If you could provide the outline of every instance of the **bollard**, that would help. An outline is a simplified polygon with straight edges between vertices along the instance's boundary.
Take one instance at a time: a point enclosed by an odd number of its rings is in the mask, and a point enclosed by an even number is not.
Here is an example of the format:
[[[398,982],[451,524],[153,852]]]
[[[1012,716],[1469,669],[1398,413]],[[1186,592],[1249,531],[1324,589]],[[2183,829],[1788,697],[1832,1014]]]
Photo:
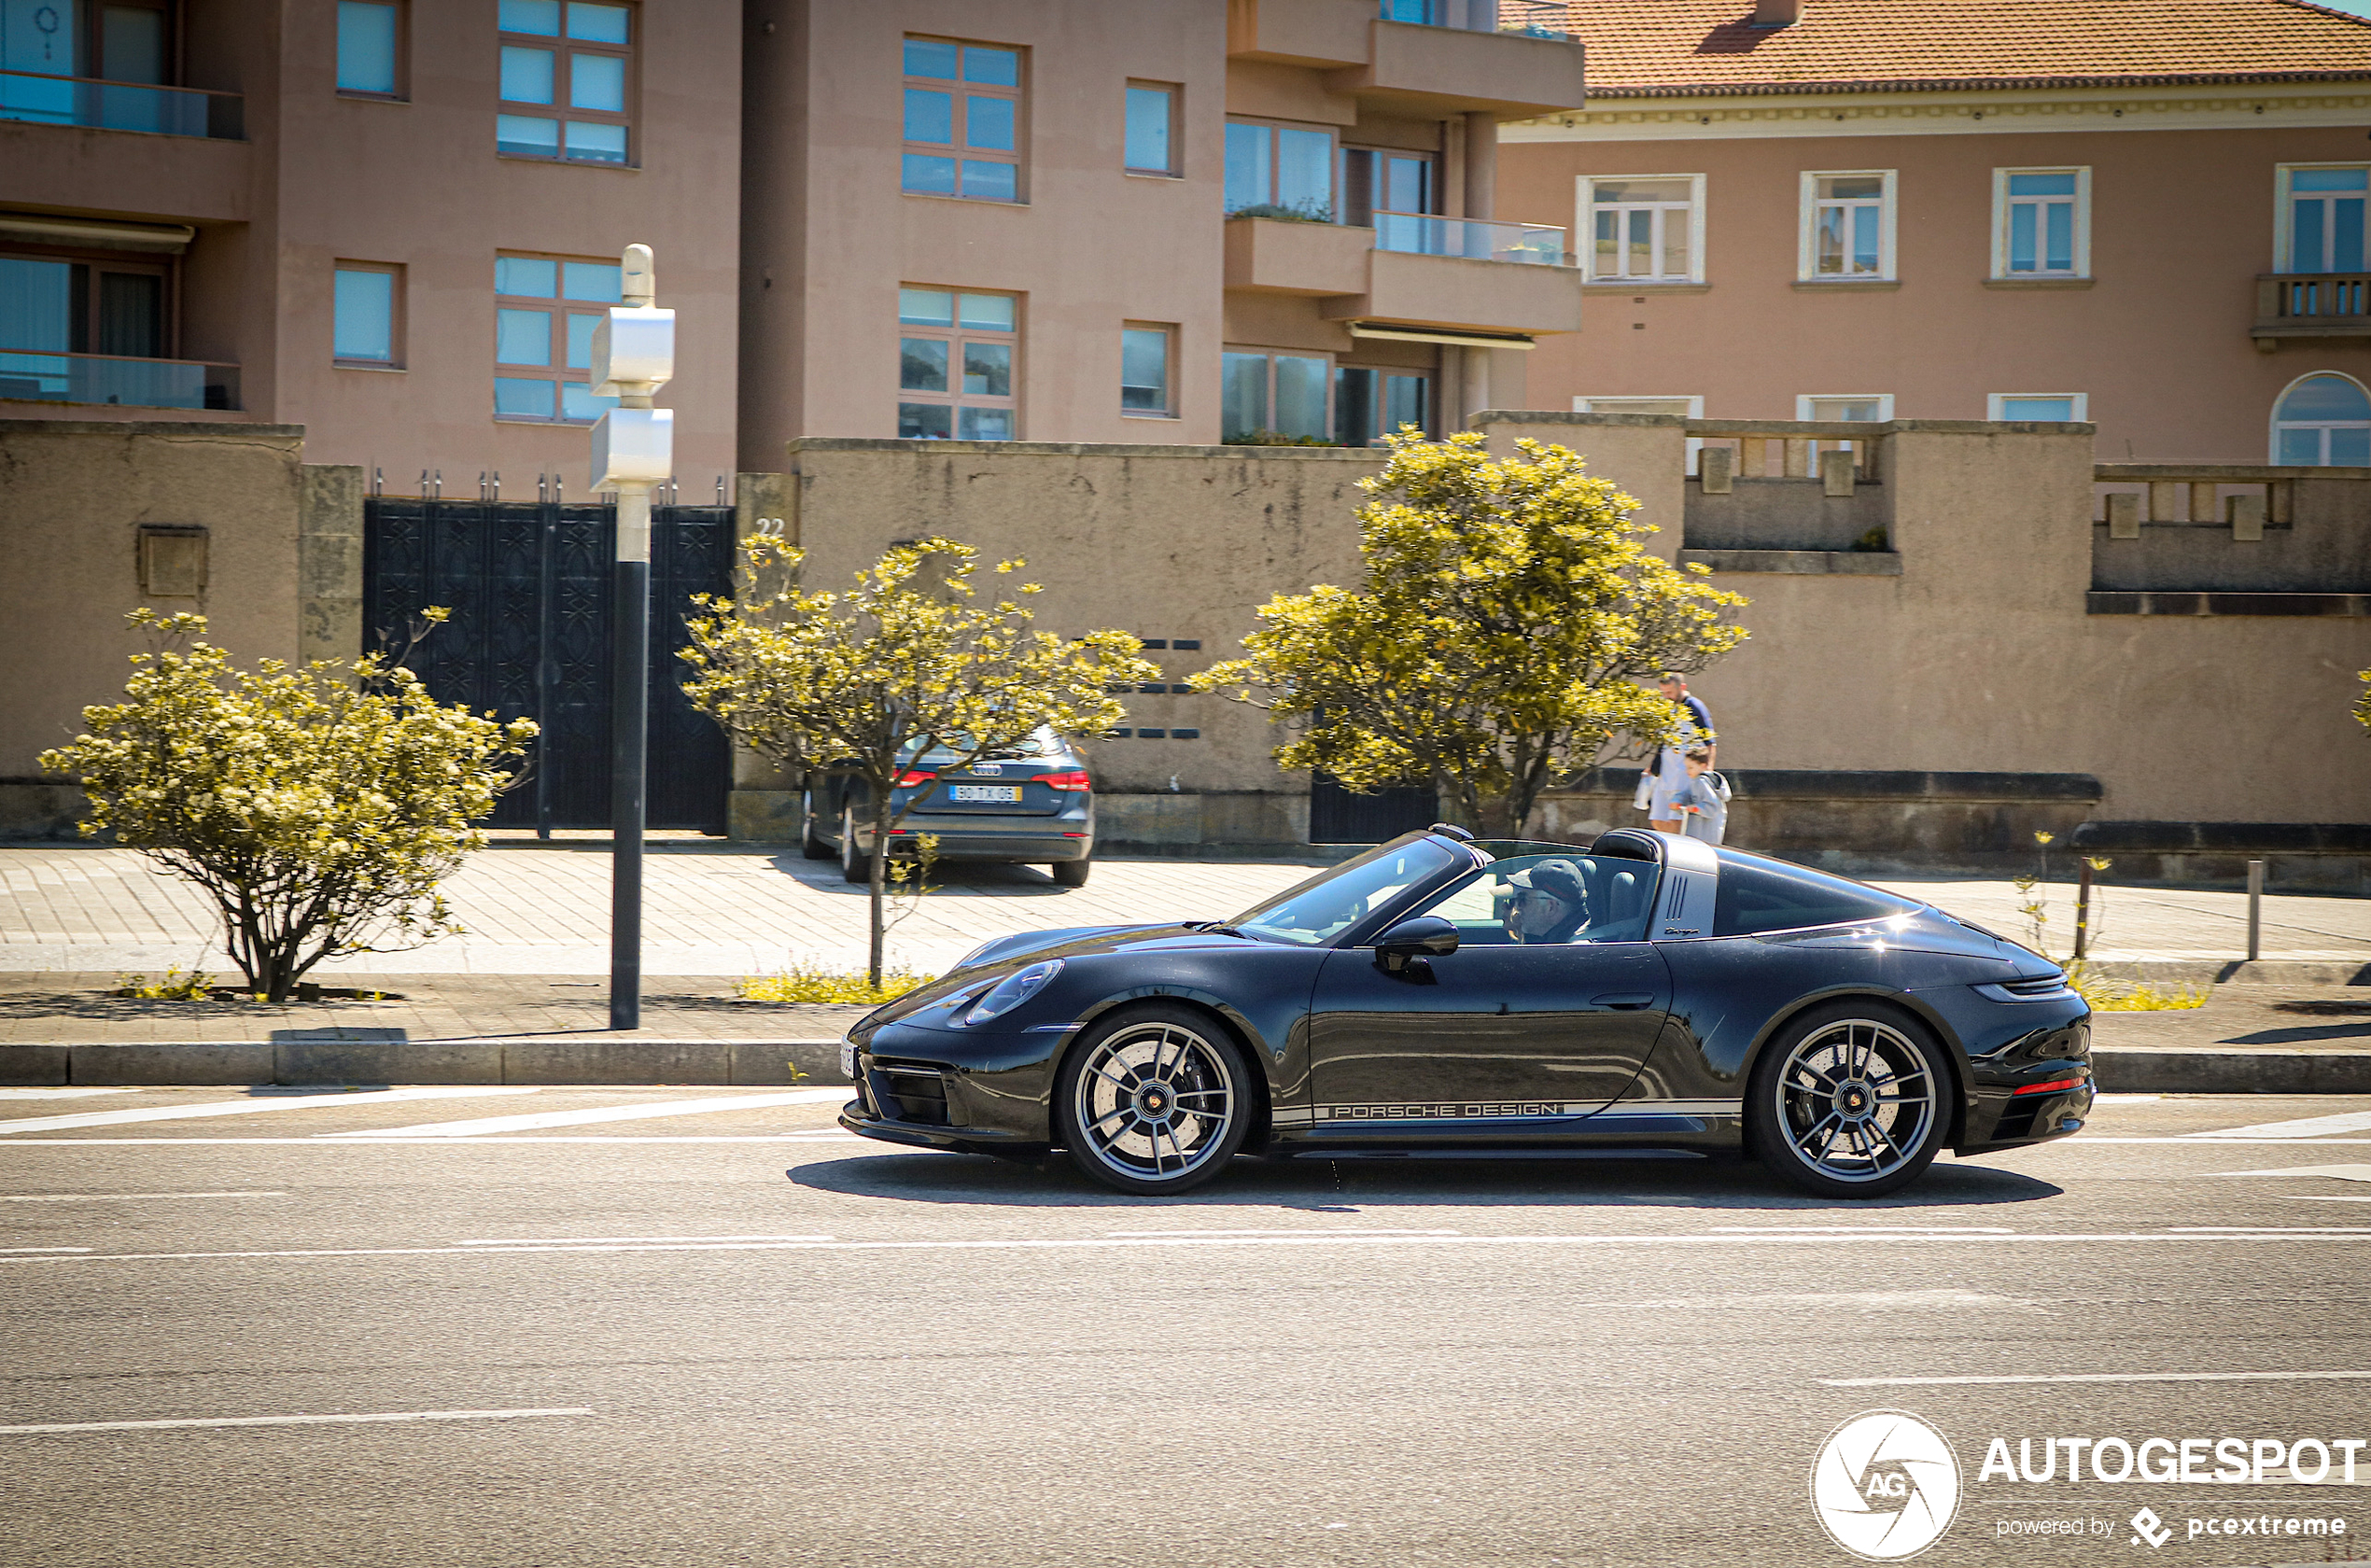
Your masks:
[[[2082,855],[2079,859],[2079,879],[2076,906],[2072,959],[2077,961],[2083,960],[2086,954],[2093,874],[2089,857]]]
[[[2247,959],[2251,962],[2257,961],[2260,956],[2260,908],[2264,884],[2266,862],[2261,859],[2248,861]]]

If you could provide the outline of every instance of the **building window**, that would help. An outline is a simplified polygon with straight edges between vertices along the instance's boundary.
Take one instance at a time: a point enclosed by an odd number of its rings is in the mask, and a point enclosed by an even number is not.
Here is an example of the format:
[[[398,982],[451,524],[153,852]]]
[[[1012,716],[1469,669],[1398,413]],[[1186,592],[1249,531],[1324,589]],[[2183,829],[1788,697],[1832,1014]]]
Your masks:
[[[2076,422],[2087,420],[2087,394],[1990,394],[1987,398],[1987,418],[1996,421]]]
[[[621,165],[630,162],[630,95],[633,63],[633,13],[630,6],[589,0],[499,0],[501,112],[497,115],[498,153],[509,156]]]
[[[1327,357],[1248,350],[1226,350],[1222,357],[1222,439],[1227,441],[1259,445],[1263,439],[1281,437],[1298,442],[1326,444],[1333,440],[1329,406],[1330,362]]]
[[[495,415],[499,419],[590,425],[617,399],[592,394],[589,373],[593,335],[610,305],[622,302],[622,277],[619,263],[542,257],[501,256],[496,261],[496,342]]]
[[[333,304],[333,358],[338,365],[366,368],[393,368],[400,364],[401,287],[401,268],[375,263],[340,261],[335,268]]]
[[[1383,436],[1399,433],[1404,427],[1412,426],[1421,433],[1432,432],[1434,400],[1431,374],[1423,371],[1344,366],[1336,370],[1334,441],[1344,446],[1378,445]]]
[[[1655,282],[1701,282],[1705,175],[1692,175],[1584,179],[1584,232],[1594,233],[1586,263],[1591,281]]]
[[[899,289],[900,394],[897,434],[900,439],[1012,440],[1017,438],[1017,298],[1010,295],[906,287]]]
[[[2280,229],[2276,271],[2307,274],[2361,273],[2365,269],[2366,196],[2371,194],[2371,169],[2358,165],[2340,167],[2280,167],[2278,175],[2286,210]]]
[[[400,21],[398,5],[382,0],[340,0],[337,8],[337,90],[341,94],[393,98],[400,95]]]
[[[2089,271],[2089,168],[1999,169],[1994,170],[1994,277],[2087,277]]]
[[[1886,422],[1894,418],[1894,399],[1892,395],[1861,394],[1858,395],[1798,395],[1796,418],[1801,421],[1839,422]],[[1855,451],[1855,443],[1847,441],[1829,442],[1814,441],[1811,446],[1813,465],[1816,472],[1818,454],[1823,450]]]
[[[1702,419],[1705,400],[1701,395],[1626,395],[1622,396],[1576,396],[1573,400],[1574,412],[1614,414],[1676,415]],[[1704,444],[1702,438],[1690,437],[1686,446],[1685,471],[1691,476],[1699,471],[1699,455]]]
[[[1175,85],[1131,81],[1126,88],[1125,113],[1125,167],[1129,173],[1173,176],[1182,175],[1175,153],[1180,142],[1177,120],[1180,91]]]
[[[1022,105],[1020,51],[1016,49],[910,36],[904,39],[904,148],[902,189],[910,193],[1011,203],[1021,201],[1018,147]]]
[[[23,354],[86,354],[133,358],[164,357],[170,334],[167,316],[168,264],[28,256],[0,256],[0,386],[8,380],[7,360]]]
[[[1436,161],[1432,155],[1384,149],[1345,148],[1342,153],[1342,221],[1354,226],[1370,226],[1377,213],[1426,216],[1438,214],[1439,191]]]
[[[1336,217],[1333,184],[1336,138],[1330,130],[1229,119],[1225,136],[1225,207],[1227,212],[1332,223]]]
[[[1799,274],[1803,281],[1882,281],[1893,278],[1896,220],[1894,171],[1803,173]]]
[[[1128,322],[1122,331],[1121,405],[1123,414],[1168,416],[1176,413],[1171,401],[1171,374],[1174,326]]]
[[[2272,462],[2283,466],[2371,467],[2371,396],[2361,383],[2348,375],[2325,372],[2307,376],[2291,385],[2275,405]]]

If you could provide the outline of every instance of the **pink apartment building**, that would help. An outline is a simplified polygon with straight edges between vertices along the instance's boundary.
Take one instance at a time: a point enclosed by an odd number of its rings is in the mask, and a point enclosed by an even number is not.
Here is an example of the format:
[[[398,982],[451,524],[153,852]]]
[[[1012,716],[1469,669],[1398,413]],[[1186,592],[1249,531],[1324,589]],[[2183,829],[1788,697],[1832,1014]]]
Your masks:
[[[2015,419],[2096,422],[2098,460],[2371,466],[2371,307],[2364,237],[2371,164],[2371,21],[2294,0],[1569,0],[1558,9],[1589,51],[1590,105],[1505,127],[1498,179],[1502,214],[1576,227],[1591,306],[1581,331],[1544,341],[1530,367],[1533,407],[1758,419]]]
[[[740,34],[735,0],[0,0],[0,417],[303,425],[308,460],[380,470],[388,492],[413,492],[426,469],[454,494],[498,471],[511,497],[535,497],[540,475],[582,495],[587,428],[601,408],[586,385],[591,325],[616,294],[619,251],[637,239],[658,245],[661,288],[680,312],[685,373],[662,399],[677,409],[679,476],[687,501],[733,471],[737,384]]]

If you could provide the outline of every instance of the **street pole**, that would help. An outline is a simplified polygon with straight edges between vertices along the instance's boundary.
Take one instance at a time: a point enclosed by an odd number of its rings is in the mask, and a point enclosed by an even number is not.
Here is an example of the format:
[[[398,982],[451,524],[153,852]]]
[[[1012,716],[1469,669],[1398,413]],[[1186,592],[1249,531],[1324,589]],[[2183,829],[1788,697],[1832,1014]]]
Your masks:
[[[2252,858],[2247,863],[2247,959],[2251,963],[2260,959],[2260,908],[2265,878],[2265,861]]]
[[[630,245],[622,257],[623,306],[613,307],[596,329],[592,355],[594,391],[619,399],[594,427],[593,486],[616,493],[612,698],[612,826],[613,858],[610,1029],[629,1030],[640,1028],[642,865],[647,815],[651,488],[672,472],[672,413],[653,407],[654,393],[673,375],[673,311],[655,308],[654,263],[649,245]]]

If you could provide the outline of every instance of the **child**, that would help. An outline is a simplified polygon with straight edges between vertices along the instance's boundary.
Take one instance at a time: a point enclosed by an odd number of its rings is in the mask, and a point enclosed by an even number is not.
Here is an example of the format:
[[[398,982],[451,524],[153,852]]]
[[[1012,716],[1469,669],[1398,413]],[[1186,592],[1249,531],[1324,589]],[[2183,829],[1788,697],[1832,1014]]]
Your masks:
[[[1672,808],[1681,819],[1683,834],[1718,845],[1723,841],[1726,820],[1726,806],[1732,793],[1725,780],[1711,769],[1711,755],[1708,748],[1697,747],[1685,751],[1683,759],[1689,782],[1672,796]]]

